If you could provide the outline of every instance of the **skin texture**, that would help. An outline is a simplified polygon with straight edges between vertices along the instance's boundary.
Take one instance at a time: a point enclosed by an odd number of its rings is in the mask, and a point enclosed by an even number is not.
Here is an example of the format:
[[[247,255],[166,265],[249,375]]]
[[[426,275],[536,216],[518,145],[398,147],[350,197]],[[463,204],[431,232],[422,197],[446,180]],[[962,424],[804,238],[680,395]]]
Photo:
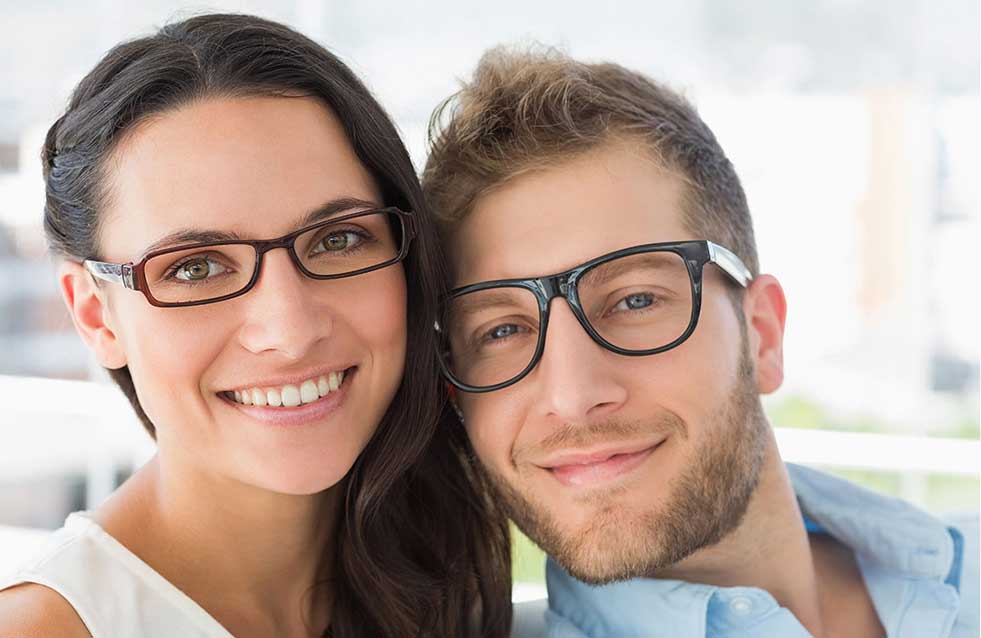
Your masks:
[[[770,275],[758,275],[737,306],[727,292],[732,285],[718,268],[706,266],[699,326],[686,342],[671,351],[648,357],[623,357],[607,351],[591,340],[563,300],[553,301],[544,354],[536,368],[516,385],[486,394],[456,393],[474,449],[516,522],[572,574],[593,584],[640,576],[656,576],[719,585],[745,585],[766,588],[816,636],[872,636],[880,627],[849,550],[836,544],[810,546],[787,474],[759,402],[759,394],[775,391],[783,380],[782,344],[786,305],[780,284]],[[607,252],[642,243],[696,239],[682,222],[683,181],[659,167],[643,147],[619,140],[568,161],[513,178],[481,197],[452,234],[455,287],[495,279],[539,276],[559,272]],[[555,454],[644,449],[656,446],[632,471],[607,479],[569,486],[558,480],[548,464]]]
[[[284,249],[266,253],[258,284],[246,295],[217,304],[186,308],[154,308],[139,294],[114,285],[98,285],[78,264],[64,263],[58,280],[78,331],[104,367],[128,365],[144,409],[157,427],[158,454],[94,514],[109,532],[197,602],[236,636],[318,635],[329,620],[329,590],[312,588],[330,574],[329,557],[321,554],[332,538],[344,478],[372,435],[394,395],[403,372],[406,341],[405,281],[401,265],[342,280],[314,281],[299,274]],[[110,164],[110,205],[103,222],[100,259],[116,262],[136,261],[150,243],[180,228],[233,231],[246,238],[269,239],[296,229],[306,214],[336,198],[357,198],[381,206],[377,185],[356,157],[336,116],[312,98],[207,98],[141,124],[123,140]],[[251,419],[217,393],[317,371],[341,369],[358,366],[339,408],[322,419],[298,426],[271,426]]]

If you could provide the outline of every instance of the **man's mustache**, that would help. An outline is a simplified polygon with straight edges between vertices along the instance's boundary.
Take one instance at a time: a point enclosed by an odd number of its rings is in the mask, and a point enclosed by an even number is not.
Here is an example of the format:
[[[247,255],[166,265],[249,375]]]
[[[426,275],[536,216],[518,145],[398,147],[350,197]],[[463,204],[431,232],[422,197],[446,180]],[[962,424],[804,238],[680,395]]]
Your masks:
[[[538,443],[533,445],[515,449],[511,458],[517,464],[523,460],[539,458],[555,451],[572,448],[586,448],[597,445],[620,441],[633,442],[641,439],[678,434],[684,439],[688,439],[688,426],[679,416],[672,412],[664,411],[650,419],[641,421],[610,420],[584,423],[568,423],[556,429]]]

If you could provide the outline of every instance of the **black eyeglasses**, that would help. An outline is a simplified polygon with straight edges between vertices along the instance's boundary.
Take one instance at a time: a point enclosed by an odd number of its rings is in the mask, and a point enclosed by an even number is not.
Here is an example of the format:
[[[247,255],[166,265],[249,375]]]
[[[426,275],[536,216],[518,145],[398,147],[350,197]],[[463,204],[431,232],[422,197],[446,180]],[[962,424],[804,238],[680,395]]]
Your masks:
[[[586,332],[598,345],[618,354],[632,356],[653,355],[679,346],[694,332],[700,312],[703,268],[708,262],[718,265],[735,283],[745,288],[752,281],[752,274],[734,253],[712,242],[701,240],[640,245],[605,254],[564,272],[546,277],[487,281],[455,289],[443,305],[436,327],[440,339],[441,363],[446,378],[458,388],[468,392],[487,392],[513,385],[529,373],[541,358],[544,349],[551,299],[563,297]]]
[[[246,294],[258,280],[264,253],[277,248],[286,248],[297,269],[308,278],[323,280],[351,277],[383,268],[404,259],[415,233],[411,214],[393,207],[358,212],[326,220],[271,240],[235,240],[208,242],[174,247],[151,252],[137,263],[116,264],[88,259],[82,263],[95,277],[141,292],[150,304],[160,307],[183,307],[219,302]]]

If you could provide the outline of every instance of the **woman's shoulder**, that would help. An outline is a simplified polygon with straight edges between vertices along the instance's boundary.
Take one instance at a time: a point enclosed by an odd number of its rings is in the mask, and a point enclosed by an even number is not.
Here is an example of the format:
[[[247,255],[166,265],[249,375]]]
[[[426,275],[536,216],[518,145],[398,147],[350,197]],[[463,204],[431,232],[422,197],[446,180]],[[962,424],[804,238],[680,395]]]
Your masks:
[[[0,591],[0,635],[27,636],[42,638],[50,637],[67,638],[89,638],[91,634],[74,609],[60,594],[45,586],[33,583],[25,583]]]

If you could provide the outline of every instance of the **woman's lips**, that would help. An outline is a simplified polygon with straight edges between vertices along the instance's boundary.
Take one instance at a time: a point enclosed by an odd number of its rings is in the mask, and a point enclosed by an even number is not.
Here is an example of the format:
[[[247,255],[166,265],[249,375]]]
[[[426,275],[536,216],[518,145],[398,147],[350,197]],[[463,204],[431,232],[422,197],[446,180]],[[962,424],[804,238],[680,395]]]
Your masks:
[[[568,487],[593,487],[629,473],[638,467],[660,446],[661,441],[654,445],[635,452],[618,453],[593,461],[560,464],[545,468],[561,483]]]
[[[269,425],[286,427],[291,426],[299,426],[318,423],[328,418],[343,404],[351,384],[356,376],[357,367],[353,367],[346,371],[341,386],[315,401],[292,407],[277,407],[250,405],[243,405],[222,395],[222,399],[233,408],[253,419]]]

